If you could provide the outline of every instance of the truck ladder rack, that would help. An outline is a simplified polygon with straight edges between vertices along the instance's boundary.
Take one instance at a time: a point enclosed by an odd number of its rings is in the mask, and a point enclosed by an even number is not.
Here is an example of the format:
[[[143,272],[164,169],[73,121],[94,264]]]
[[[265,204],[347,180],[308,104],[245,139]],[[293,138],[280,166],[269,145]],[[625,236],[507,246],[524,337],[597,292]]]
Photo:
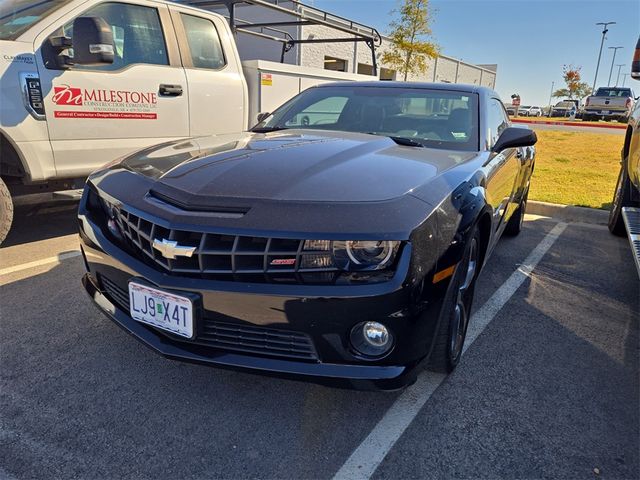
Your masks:
[[[635,262],[638,273],[640,276],[640,208],[627,207],[623,207],[622,214]]]
[[[178,0],[179,3],[201,8],[212,7],[226,7],[229,13],[227,18],[234,34],[239,32],[283,43],[282,44],[281,62],[283,63],[286,52],[290,51],[296,44],[315,43],[327,43],[362,42],[366,44],[371,51],[373,74],[377,75],[376,47],[380,46],[382,41],[380,34],[375,28],[330,13],[312,6],[304,4],[297,0]],[[239,4],[257,6],[294,17],[292,20],[253,23],[237,18],[235,8]],[[349,35],[336,38],[311,38],[305,39],[293,38],[288,32],[278,29],[278,27],[303,25],[319,25],[328,27],[337,32]],[[286,7],[282,5],[287,3],[292,7]]]

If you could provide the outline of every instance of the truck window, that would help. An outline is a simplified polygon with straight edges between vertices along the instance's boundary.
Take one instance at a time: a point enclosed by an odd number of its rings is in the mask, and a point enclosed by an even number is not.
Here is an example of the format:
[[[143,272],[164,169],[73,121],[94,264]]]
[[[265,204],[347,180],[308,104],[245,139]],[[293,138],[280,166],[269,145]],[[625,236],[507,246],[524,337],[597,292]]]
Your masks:
[[[225,64],[225,60],[218,33],[213,23],[207,19],[186,14],[181,14],[181,16],[188,42],[193,67],[197,68],[214,69],[221,69]]]
[[[80,16],[94,16],[103,18],[112,28],[115,46],[114,64],[99,66],[86,66],[76,65],[74,69],[103,70],[119,70],[133,64],[169,65],[166,45],[157,9],[138,5],[119,3],[103,3],[87,10]],[[65,35],[72,38],[73,34],[73,21],[63,27]]]
[[[631,97],[631,90],[627,88],[628,89],[620,88],[599,88],[597,91],[595,96],[619,97]]]

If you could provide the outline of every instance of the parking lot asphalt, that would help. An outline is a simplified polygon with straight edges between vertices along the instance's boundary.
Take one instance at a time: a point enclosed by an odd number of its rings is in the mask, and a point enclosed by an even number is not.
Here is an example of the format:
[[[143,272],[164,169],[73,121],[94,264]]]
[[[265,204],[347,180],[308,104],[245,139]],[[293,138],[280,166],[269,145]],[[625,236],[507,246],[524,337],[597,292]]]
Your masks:
[[[15,227],[0,252],[0,478],[331,478],[337,474],[342,478],[640,478],[639,343],[640,289],[627,240],[611,236],[604,226],[565,224],[544,217],[528,217],[520,237],[502,239],[479,280],[472,323],[485,318],[486,325],[468,348],[458,369],[446,379],[426,372],[415,385],[402,392],[383,393],[340,390],[304,383],[175,362],[159,357],[107,320],[91,303],[80,286],[83,264],[77,253],[74,203],[18,208]],[[393,428],[406,420],[406,428]]]

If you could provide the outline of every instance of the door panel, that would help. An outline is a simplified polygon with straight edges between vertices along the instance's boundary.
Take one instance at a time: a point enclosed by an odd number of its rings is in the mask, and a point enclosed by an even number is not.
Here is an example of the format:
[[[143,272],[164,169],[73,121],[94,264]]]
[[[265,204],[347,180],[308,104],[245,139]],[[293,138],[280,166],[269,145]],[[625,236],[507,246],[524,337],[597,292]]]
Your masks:
[[[96,5],[78,15],[103,17],[112,27],[116,52],[113,64],[99,67],[75,66],[67,70],[46,69],[41,55],[37,54],[51,143],[59,176],[83,175],[120,156],[137,149],[169,139],[184,137],[189,135],[188,94],[185,74],[181,66],[171,65],[166,41],[175,41],[175,37],[166,38],[167,29],[161,24],[161,13],[153,3],[142,1],[138,4],[107,2]],[[178,96],[164,95],[159,91],[160,84],[180,85],[184,93]],[[72,35],[73,19],[69,19],[63,28],[65,35]],[[167,7],[163,6],[165,16],[169,19]]]
[[[509,219],[515,208],[514,197],[517,179],[519,175],[521,162],[517,155],[516,149],[507,149],[492,158],[486,166],[487,176],[487,190],[488,202],[492,205],[497,222],[493,222],[500,231]],[[493,146],[500,135],[509,125],[508,117],[500,101],[492,98],[489,102],[488,122],[490,146]]]

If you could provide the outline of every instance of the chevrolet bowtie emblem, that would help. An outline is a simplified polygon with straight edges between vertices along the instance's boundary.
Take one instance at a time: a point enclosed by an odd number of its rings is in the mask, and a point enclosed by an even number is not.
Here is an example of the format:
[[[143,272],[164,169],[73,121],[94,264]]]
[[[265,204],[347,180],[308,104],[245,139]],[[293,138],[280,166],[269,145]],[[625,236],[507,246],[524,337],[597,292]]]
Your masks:
[[[159,251],[162,255],[164,257],[168,259],[174,259],[179,256],[191,257],[196,249],[196,247],[179,245],[177,241],[170,240],[164,239],[153,239],[153,248]]]

